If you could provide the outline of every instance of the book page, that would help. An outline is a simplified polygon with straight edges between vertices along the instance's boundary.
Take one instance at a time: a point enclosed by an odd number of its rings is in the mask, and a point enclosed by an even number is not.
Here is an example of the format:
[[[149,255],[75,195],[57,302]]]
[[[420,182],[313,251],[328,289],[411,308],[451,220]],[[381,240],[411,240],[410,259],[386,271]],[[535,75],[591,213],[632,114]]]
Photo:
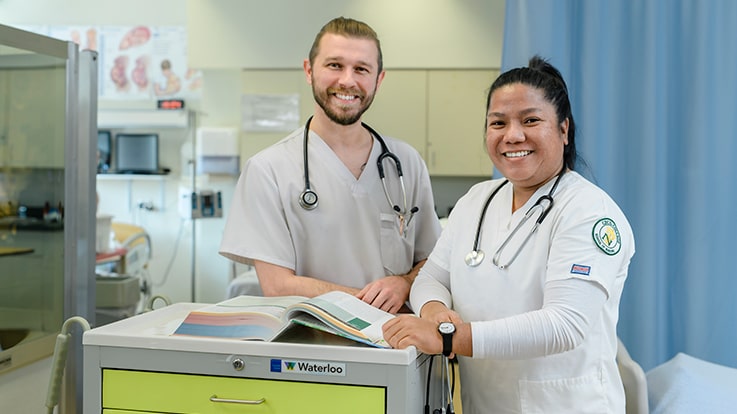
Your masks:
[[[258,340],[269,341],[285,324],[282,318],[285,308],[307,298],[296,296],[273,297],[240,296],[190,312],[174,333],[174,335],[183,335],[228,338],[246,340]]]
[[[308,298],[300,296],[287,296],[271,297],[253,296],[241,295],[202,309],[198,311],[215,312],[225,312],[244,311],[266,313],[281,318],[285,309],[294,304],[308,300]]]
[[[355,340],[381,347],[390,347],[383,338],[382,325],[396,316],[376,308],[345,292],[333,291],[291,306],[287,309],[285,317],[299,323],[306,324],[311,321],[303,316],[297,317],[302,311],[320,320],[322,324],[312,321],[312,328],[326,330],[325,325],[329,326],[329,332],[349,337]]]

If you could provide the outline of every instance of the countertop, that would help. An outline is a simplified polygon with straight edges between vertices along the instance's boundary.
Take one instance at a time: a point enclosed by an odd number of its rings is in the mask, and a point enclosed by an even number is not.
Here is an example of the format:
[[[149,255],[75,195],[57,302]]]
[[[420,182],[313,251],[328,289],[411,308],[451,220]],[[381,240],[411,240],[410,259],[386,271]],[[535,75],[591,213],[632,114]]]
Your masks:
[[[30,248],[22,247],[0,247],[0,257],[4,256],[17,255],[32,253],[33,253],[34,249]]]
[[[48,221],[36,218],[22,218],[15,216],[0,217],[0,229],[7,228],[13,228],[17,230],[38,231],[63,231],[64,227],[63,221]]]

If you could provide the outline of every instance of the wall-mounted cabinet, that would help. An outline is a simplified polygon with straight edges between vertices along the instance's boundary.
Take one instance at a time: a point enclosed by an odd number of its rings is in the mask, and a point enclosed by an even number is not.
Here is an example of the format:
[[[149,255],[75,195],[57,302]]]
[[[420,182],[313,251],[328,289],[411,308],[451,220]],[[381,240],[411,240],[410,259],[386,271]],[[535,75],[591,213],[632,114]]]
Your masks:
[[[492,165],[485,151],[484,140],[485,99],[488,88],[498,74],[498,70],[392,70],[387,72],[372,106],[365,114],[364,121],[375,128],[380,134],[400,139],[414,146],[425,160],[431,175],[467,177],[491,176]],[[315,108],[310,86],[306,82],[303,70],[266,71],[262,70],[244,70],[242,74],[242,93],[247,94],[300,94],[300,118],[305,121]],[[260,150],[284,137],[288,132],[245,132],[241,147],[241,159],[245,160]]]
[[[432,175],[447,176],[465,176],[470,175],[491,177],[492,165],[485,148],[484,129],[486,114],[485,102],[488,90],[499,71],[486,70],[468,71],[439,71],[428,71],[427,128],[427,160]]]

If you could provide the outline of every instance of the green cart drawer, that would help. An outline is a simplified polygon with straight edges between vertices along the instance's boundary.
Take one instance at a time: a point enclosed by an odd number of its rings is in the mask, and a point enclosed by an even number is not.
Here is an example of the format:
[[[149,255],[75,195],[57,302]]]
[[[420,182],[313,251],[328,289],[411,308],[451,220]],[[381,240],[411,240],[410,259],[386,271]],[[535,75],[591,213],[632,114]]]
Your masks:
[[[102,388],[102,404],[104,413],[124,413],[128,410],[143,412],[222,414],[241,413],[277,414],[298,413],[342,414],[346,413],[363,414],[386,414],[386,391],[384,387],[361,386],[224,377],[105,369],[103,373]]]

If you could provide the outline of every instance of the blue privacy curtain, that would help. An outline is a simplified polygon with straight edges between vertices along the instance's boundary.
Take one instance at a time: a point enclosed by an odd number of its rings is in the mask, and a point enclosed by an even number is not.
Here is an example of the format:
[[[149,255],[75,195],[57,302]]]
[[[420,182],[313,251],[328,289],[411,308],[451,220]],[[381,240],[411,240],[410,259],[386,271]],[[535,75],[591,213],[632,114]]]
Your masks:
[[[502,70],[525,65],[530,56],[540,53],[559,68],[568,82],[577,129],[577,148],[590,167],[583,172],[611,195],[628,216],[635,233],[636,251],[623,295],[618,333],[634,358],[648,371],[680,352],[715,363],[737,367],[737,0],[508,0],[506,6]]]

